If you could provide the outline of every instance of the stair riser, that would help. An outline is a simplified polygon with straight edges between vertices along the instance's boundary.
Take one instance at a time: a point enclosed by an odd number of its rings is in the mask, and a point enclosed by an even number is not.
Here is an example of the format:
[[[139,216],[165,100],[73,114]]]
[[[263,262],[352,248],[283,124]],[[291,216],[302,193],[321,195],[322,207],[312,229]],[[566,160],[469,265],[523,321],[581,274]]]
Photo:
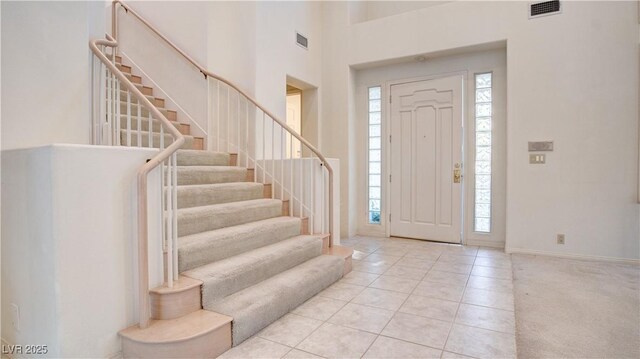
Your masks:
[[[231,155],[223,153],[205,152],[179,151],[177,155],[178,165],[181,166],[234,166],[231,162]]]
[[[264,184],[263,187],[263,198],[272,198],[272,185],[270,184]]]
[[[172,343],[140,343],[122,336],[122,348],[123,358],[156,358],[160,357],[165,358],[216,358],[226,351],[231,348],[232,343],[231,334],[231,322],[217,329],[198,337],[188,340]]]
[[[278,242],[284,238],[288,238],[302,234],[301,229],[300,221],[294,218],[271,225],[265,225],[255,228],[248,228],[240,230],[227,235],[220,235],[206,240],[202,240],[186,245],[181,237],[178,254],[179,270],[181,273],[206,264],[233,256],[255,249]]]
[[[246,208],[241,208],[228,211],[209,211],[187,212],[180,212],[178,215],[178,235],[183,236],[242,224],[280,216],[282,213],[282,205],[279,203]]]
[[[205,190],[193,190],[189,188],[178,188],[178,208],[186,208],[233,202],[250,200],[263,198],[263,189],[259,186],[255,186],[251,188],[228,190],[225,188],[213,188]]]
[[[220,299],[256,284],[284,271],[292,268],[298,265],[322,254],[322,244],[320,238],[309,238],[301,239],[296,238],[276,244],[276,247],[284,243],[290,244],[293,240],[299,242],[298,247],[284,253],[279,253],[271,257],[260,262],[248,262],[238,272],[222,277],[215,277],[207,279],[197,278],[203,280],[202,291],[202,298],[203,308],[212,305]],[[190,276],[189,271],[184,274]]]
[[[190,171],[182,170],[179,166],[178,171],[178,185],[187,185],[210,184],[222,183],[239,182],[244,182],[246,177],[245,170],[239,168],[239,169],[232,171]]]
[[[179,130],[182,134],[186,135],[190,135],[190,125],[176,122],[172,122],[172,125]],[[148,117],[140,120],[141,127],[142,131],[149,131],[149,122]],[[153,127],[152,132],[160,133],[161,123],[157,120],[152,120]],[[134,131],[138,130],[138,121],[137,117],[131,116],[131,130]],[[121,117],[120,124],[122,129],[126,130],[127,124],[127,115]]]

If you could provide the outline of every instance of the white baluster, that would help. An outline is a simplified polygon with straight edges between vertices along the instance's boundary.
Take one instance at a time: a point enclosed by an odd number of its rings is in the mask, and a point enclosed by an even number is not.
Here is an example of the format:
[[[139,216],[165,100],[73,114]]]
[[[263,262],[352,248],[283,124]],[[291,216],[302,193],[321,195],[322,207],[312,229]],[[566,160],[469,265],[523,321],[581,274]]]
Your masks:
[[[137,100],[137,147],[143,147],[142,144],[142,132],[141,134],[142,129],[141,114],[142,113],[141,108],[141,104],[139,100]]]
[[[148,118],[148,146],[149,148],[153,148],[153,123],[151,111],[149,111]],[[159,125],[162,126],[162,124],[159,120]]]
[[[127,141],[127,146],[131,147],[131,93],[128,89],[127,92],[127,136],[126,143]]]
[[[116,80],[116,90],[115,88],[116,94],[116,130],[117,132],[116,143],[119,147],[121,144],[121,132],[122,134],[121,126],[121,105],[120,88],[121,88],[119,80]]]
[[[294,162],[293,157],[293,134],[289,133],[290,141],[289,140],[290,144],[289,158],[290,176],[290,191],[289,189],[290,197],[290,213],[293,217],[294,213],[294,205],[295,193],[294,189],[293,166]]]
[[[172,202],[173,206],[172,227],[173,238],[172,239],[174,244],[173,247],[173,275],[175,280],[178,280],[179,275],[178,258],[178,226],[177,219],[178,221],[177,212],[178,214],[177,207],[177,152],[174,152],[172,156],[172,164],[173,162],[172,171],[172,181],[171,192],[173,196]]]
[[[104,123],[106,116],[106,84],[106,68],[105,66],[101,61],[100,66],[100,77],[99,100],[99,113],[97,127],[98,134],[97,139],[99,142],[96,144],[104,144],[103,129]]]
[[[167,164],[166,172],[161,175],[166,175],[166,187],[162,187],[166,197],[166,202],[167,204],[164,210],[165,211],[166,239],[167,248],[166,257],[166,261],[167,265],[166,272],[167,284],[169,288],[173,287],[173,230],[172,223],[173,225],[173,196],[170,189],[173,187],[172,178],[172,157],[170,157],[166,160]]]
[[[310,226],[311,233],[316,233],[314,232],[315,212],[315,185],[314,160],[313,156],[311,156],[309,165],[310,169],[310,179],[311,183],[310,202],[309,210],[310,214],[309,218]]]
[[[266,123],[265,114],[263,110],[262,113],[262,117],[263,121],[262,128],[263,137],[262,138],[262,158],[263,162],[262,169],[263,178],[262,183],[266,183]],[[272,191],[272,197],[273,195],[273,189]]]

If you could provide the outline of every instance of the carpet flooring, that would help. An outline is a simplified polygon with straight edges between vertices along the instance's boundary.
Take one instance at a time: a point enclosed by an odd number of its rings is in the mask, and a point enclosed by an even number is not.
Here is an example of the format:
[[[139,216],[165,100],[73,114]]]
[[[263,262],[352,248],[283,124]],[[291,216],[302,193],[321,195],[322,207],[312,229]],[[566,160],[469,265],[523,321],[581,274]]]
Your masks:
[[[516,344],[519,358],[640,358],[640,266],[632,264],[574,260],[542,256],[512,254],[516,319]]]

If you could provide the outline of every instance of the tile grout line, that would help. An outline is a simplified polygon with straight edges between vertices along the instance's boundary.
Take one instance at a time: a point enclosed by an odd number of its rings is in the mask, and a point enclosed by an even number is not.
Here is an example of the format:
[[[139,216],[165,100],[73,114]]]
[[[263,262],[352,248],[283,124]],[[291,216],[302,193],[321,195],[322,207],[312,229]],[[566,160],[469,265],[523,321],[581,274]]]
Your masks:
[[[456,319],[462,302],[462,298],[464,297],[464,293],[466,290],[469,281],[470,275],[469,275],[465,284],[464,288],[463,295],[458,303],[458,304],[455,315],[454,314],[453,320],[448,332],[447,337],[443,346],[443,354],[448,343],[451,333],[456,322]],[[474,264],[477,257],[476,255],[473,262],[474,262]]]

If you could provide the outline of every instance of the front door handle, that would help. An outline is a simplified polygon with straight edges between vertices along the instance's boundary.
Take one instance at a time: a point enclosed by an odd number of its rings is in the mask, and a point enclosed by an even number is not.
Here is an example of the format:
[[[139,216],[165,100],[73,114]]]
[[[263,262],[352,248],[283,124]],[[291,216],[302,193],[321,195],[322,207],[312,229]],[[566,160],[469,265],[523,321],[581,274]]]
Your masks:
[[[453,182],[456,183],[461,183],[462,174],[461,173],[461,166],[459,163],[455,163],[455,168],[453,172]]]

